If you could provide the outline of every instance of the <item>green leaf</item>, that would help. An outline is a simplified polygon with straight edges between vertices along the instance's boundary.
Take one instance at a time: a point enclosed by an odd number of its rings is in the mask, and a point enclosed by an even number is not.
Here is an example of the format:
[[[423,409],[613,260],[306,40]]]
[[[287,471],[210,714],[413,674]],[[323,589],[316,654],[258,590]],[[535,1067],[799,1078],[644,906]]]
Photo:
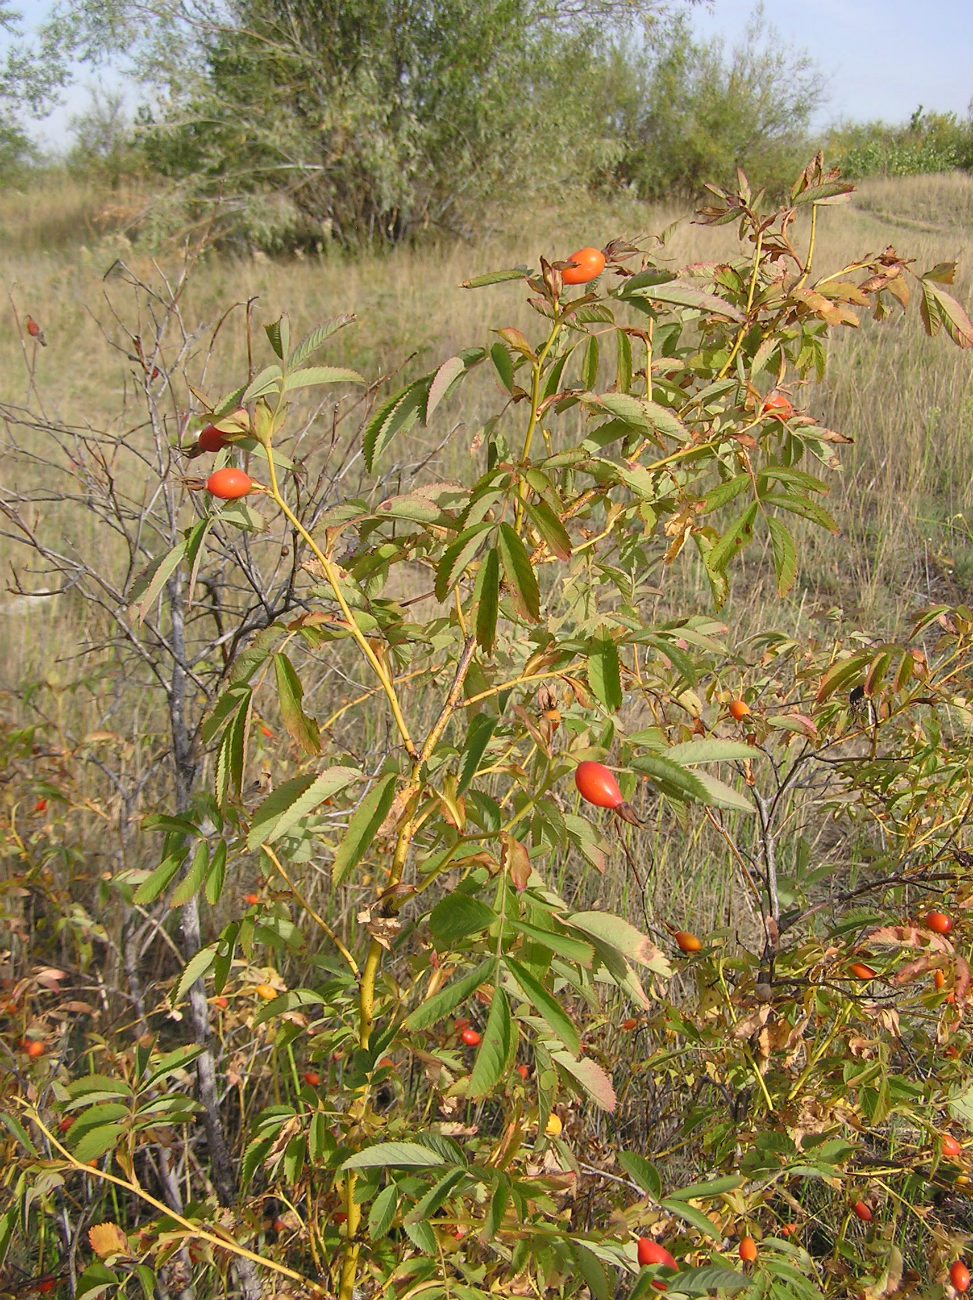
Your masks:
[[[491,956],[472,971],[451,983],[423,1002],[403,1021],[403,1029],[417,1031],[435,1024],[483,985],[494,980],[496,971],[496,959]]]
[[[117,1146],[128,1130],[128,1125],[119,1123],[107,1123],[88,1129],[81,1133],[76,1143],[72,1143],[72,1152],[77,1160],[82,1163],[99,1158]],[[83,1122],[79,1119],[75,1127]]]
[[[804,497],[781,494],[766,494],[763,499],[764,506],[773,506],[791,512],[818,524],[831,532],[836,533],[840,531],[839,526],[828,512],[816,502]]]
[[[297,345],[287,361],[291,367],[298,367],[332,335],[349,324],[355,322],[355,316],[351,314],[342,314],[329,319],[309,332]]]
[[[279,838],[327,799],[350,784],[362,780],[361,774],[357,769],[348,767],[335,767],[318,774],[307,774],[284,782],[266,798],[255,812],[247,839],[248,848],[255,849],[265,843],[270,843]]]
[[[577,1057],[564,1052],[553,1051],[552,1058],[560,1068],[574,1079],[597,1106],[608,1112],[614,1111],[617,1104],[617,1098],[611,1079],[602,1067],[589,1056]]]
[[[767,516],[767,523],[772,542],[775,570],[777,578],[777,587],[779,596],[784,597],[792,586],[796,578],[798,563],[796,546],[792,535],[783,522],[774,516]]]
[[[763,757],[762,751],[739,741],[708,737],[685,742],[667,748],[664,752],[667,758],[682,765],[720,761],[755,759]]]
[[[843,181],[830,181],[811,186],[794,195],[794,204],[815,203],[822,204],[826,199],[839,197],[847,199],[855,188],[854,183]]]
[[[498,340],[491,346],[490,355],[500,381],[504,388],[511,393],[515,391],[514,370],[509,350],[503,343]]]
[[[204,719],[201,726],[201,738],[204,744],[209,744],[233,715],[242,709],[247,709],[252,699],[253,692],[251,686],[242,684],[230,687],[218,698],[211,711]],[[261,663],[268,657],[263,654]]]
[[[18,1118],[9,1112],[0,1111],[0,1125],[7,1129],[16,1142],[30,1155],[34,1157],[38,1155],[37,1149],[32,1140]]]
[[[751,477],[746,474],[739,474],[714,488],[709,491],[703,498],[703,515],[727,504],[751,485]]]
[[[434,937],[447,945],[488,928],[497,920],[497,915],[491,907],[481,901],[462,892],[452,892],[439,901],[429,914],[429,926]]]
[[[267,367],[256,376],[247,387],[242,395],[241,400],[244,404],[255,400],[259,397],[274,392],[278,392],[283,373],[280,365],[275,363]]]
[[[610,912],[600,911],[587,911],[573,914],[566,918],[566,923],[587,933],[617,951],[622,957],[633,961],[663,976],[671,975],[671,967],[666,957],[652,941],[628,922]]]
[[[428,491],[418,490],[412,493],[391,497],[380,503],[375,513],[395,518],[404,519],[414,522],[434,524],[455,529],[455,520],[444,512],[442,506],[432,499]]]
[[[505,924],[514,931],[522,934],[533,942],[545,948],[552,953],[585,968],[591,968],[594,958],[594,951],[591,944],[568,936],[558,931],[543,930],[537,926],[511,918],[507,918]]]
[[[265,332],[273,350],[282,361],[287,354],[289,342],[289,325],[288,318],[283,315],[277,320],[265,326]]]
[[[635,1183],[654,1200],[660,1200],[662,1193],[662,1180],[654,1165],[643,1157],[635,1153],[618,1150],[616,1154],[620,1165]]]
[[[572,1054],[577,1055],[580,1045],[580,1038],[576,1028],[559,1001],[522,966],[511,958],[507,958],[506,965],[528,1002],[546,1022],[553,1032],[569,1050]]]
[[[620,297],[637,305],[641,299],[673,305],[695,308],[703,312],[721,315],[729,319],[742,323],[746,318],[740,310],[719,296],[705,291],[690,283],[674,280],[661,284],[640,286],[636,283],[641,277],[635,276],[626,282]]]
[[[225,841],[221,839],[217,844],[213,853],[204,884],[204,891],[207,903],[211,906],[216,906],[222,894],[225,881],[225,872],[227,856],[227,846]]]
[[[393,1182],[379,1192],[371,1206],[368,1218],[368,1230],[371,1240],[377,1240],[385,1236],[389,1230],[396,1214],[398,1203],[398,1188]]]
[[[631,342],[624,330],[618,329],[616,333],[617,371],[615,389],[620,392],[628,392],[632,384],[633,364]]]
[[[109,1289],[123,1285],[121,1278],[100,1261],[93,1261],[84,1271],[78,1280],[75,1296],[75,1300],[94,1300],[107,1293]]]
[[[463,760],[456,793],[461,796],[470,785],[475,777],[480,763],[492,737],[499,720],[496,715],[480,713],[473,716],[469,724],[463,755]]]
[[[125,1081],[99,1074],[88,1074],[67,1084],[67,1093],[72,1100],[85,1100],[90,1106],[94,1101],[120,1097],[131,1098],[131,1088]]]
[[[464,530],[445,550],[438,565],[435,580],[435,594],[438,601],[445,601],[449,593],[457,584],[468,566],[474,558],[485,540],[485,535],[496,527],[494,523],[486,520]]]
[[[614,712],[622,706],[622,696],[618,652],[614,642],[607,629],[602,626],[596,636],[590,639],[587,645],[587,678],[593,693],[609,712]]]
[[[394,801],[397,778],[394,773],[379,780],[364,797],[352,817],[336,851],[332,867],[332,885],[336,888],[342,884],[349,874],[358,864],[373,841],[377,830],[384,820]]]
[[[190,960],[185,967],[173,992],[172,997],[174,1003],[178,1003],[195,983],[204,977],[213,966],[217,956],[217,944],[212,944],[199,950]]]
[[[417,1249],[425,1255],[434,1256],[438,1254],[438,1248],[435,1235],[430,1225],[426,1222],[420,1222],[416,1223],[404,1222],[403,1227],[407,1235]]]
[[[658,788],[669,797],[680,802],[691,800],[707,804],[712,802],[698,774],[689,772],[681,765],[659,755],[640,755],[632,760],[632,767],[650,777]]]
[[[509,1200],[510,1192],[510,1181],[509,1177],[501,1173],[497,1178],[488,1201],[488,1210],[479,1237],[480,1241],[487,1243],[493,1240],[503,1220]]]
[[[693,774],[702,785],[707,795],[709,802],[715,805],[734,809],[749,814],[754,813],[754,807],[746,795],[707,772],[700,771]]]
[[[561,521],[551,508],[543,500],[526,506],[527,512],[539,535],[553,555],[562,560],[568,560],[572,552],[571,540]]]
[[[366,381],[357,371],[340,367],[317,366],[292,371],[284,376],[283,391],[286,392],[305,387],[337,383],[350,383],[362,384]]]
[[[671,1193],[668,1199],[674,1201],[714,1198],[737,1189],[745,1184],[747,1180],[744,1176],[726,1175],[715,1179],[689,1185]]]
[[[412,1223],[431,1219],[441,1207],[453,1189],[466,1175],[466,1170],[462,1168],[454,1168],[441,1177],[422,1197],[408,1213],[405,1217],[404,1223]]]
[[[0,1214],[0,1267],[4,1263],[17,1221],[17,1217],[14,1206]]]
[[[815,700],[819,704],[853,681],[857,682],[864,674],[866,666],[870,661],[870,655],[866,652],[859,652],[847,658],[836,662],[823,675]]]
[[[702,1211],[691,1205],[670,1197],[662,1200],[660,1204],[663,1208],[683,1219],[694,1227],[705,1236],[718,1241],[722,1234]]]
[[[591,335],[585,346],[582,359],[582,386],[587,390],[594,390],[597,385],[599,354],[599,347],[596,335]]]
[[[417,1168],[443,1166],[446,1162],[442,1156],[426,1146],[410,1142],[381,1142],[368,1147],[356,1153],[347,1159],[338,1167],[342,1170],[376,1168]]]
[[[585,1243],[575,1240],[575,1247],[582,1278],[593,1300],[610,1300],[613,1290],[606,1268],[593,1252],[587,1248]]]
[[[719,1265],[708,1265],[695,1269],[681,1270],[676,1277],[669,1275],[669,1287],[675,1288],[677,1296],[708,1297],[716,1294],[735,1293],[742,1291],[750,1292],[754,1284],[753,1280],[738,1272]],[[809,1297],[818,1297],[822,1294],[816,1287],[804,1284],[808,1288],[803,1293]],[[774,1296],[777,1288],[773,1292],[765,1293]],[[802,1275],[794,1274],[801,1281]],[[788,1293],[789,1300],[793,1293]]]
[[[496,634],[499,612],[500,568],[499,554],[496,548],[490,548],[484,557],[479,569],[474,586],[473,599],[476,611],[476,638],[478,647],[489,655],[493,654],[496,642]]]
[[[477,277],[461,282],[460,287],[471,289],[488,286],[515,279],[522,279],[532,273],[528,267],[522,265],[517,267],[486,273]]]
[[[540,613],[537,579],[522,540],[508,523],[500,523],[497,546],[504,575],[511,589],[511,594],[518,609],[524,617],[536,622]]]
[[[189,869],[174,891],[169,904],[173,907],[178,907],[183,905],[196,895],[203,885],[209,866],[209,856],[208,847],[204,840],[197,844]]]
[[[723,573],[733,558],[753,539],[753,527],[759,508],[757,502],[751,502],[735,520],[708,552],[704,554],[704,561],[708,570],[717,573]]]
[[[487,1021],[475,1060],[469,1083],[468,1094],[472,1100],[479,1100],[489,1095],[498,1082],[506,1075],[513,1052],[514,1043],[509,1005],[503,990],[498,984],[494,990]]]
[[[178,872],[185,859],[185,854],[179,853],[168,857],[157,867],[150,874],[138,887],[133,896],[133,902],[138,905],[146,905],[154,901],[161,895]]]
[[[418,419],[424,407],[428,391],[428,377],[416,381],[387,400],[378,410],[363,430],[363,453],[367,470],[372,473],[377,460],[398,432],[407,431]]]
[[[221,807],[231,794],[239,795],[241,790],[252,707],[252,690],[247,687],[221,738],[214,771],[216,797]]]
[[[606,410],[630,430],[646,436],[652,434],[653,426],[648,416],[646,402],[628,393],[618,392],[585,395],[581,400],[588,404]]]
[[[551,368],[547,374],[541,396],[542,400],[547,400],[560,393],[561,378],[570,353],[565,351]]]
[[[143,1092],[150,1089],[160,1081],[171,1075],[181,1071],[207,1049],[202,1044],[182,1045],[159,1056],[150,1058],[146,1075],[139,1081],[139,1089]]]
[[[453,356],[442,362],[437,370],[429,387],[423,421],[427,424],[435,410],[453,385],[466,373],[467,367],[461,356]]]
[[[165,584],[178,567],[187,552],[188,541],[184,540],[176,545],[172,550],[152,561],[134,582],[130,595],[129,611],[138,623],[142,622],[149,608],[155,601]]]

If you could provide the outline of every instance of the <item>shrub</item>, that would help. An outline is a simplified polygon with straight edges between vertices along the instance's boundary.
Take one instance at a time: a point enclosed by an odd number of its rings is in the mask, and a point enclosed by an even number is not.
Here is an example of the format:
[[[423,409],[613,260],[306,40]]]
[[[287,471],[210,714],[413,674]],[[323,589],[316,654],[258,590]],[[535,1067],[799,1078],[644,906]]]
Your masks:
[[[112,986],[89,1003],[46,963],[7,990],[6,1184],[0,1246],[39,1272],[83,1251],[82,1295],[193,1282],[201,1294],[262,1294],[261,1267],[315,1295],[398,1289],[410,1297],[481,1299],[505,1291],[645,1295],[660,1279],[674,1297],[717,1293],[787,1300],[878,1290],[914,1262],[942,1280],[963,1228],[958,1165],[942,1161],[942,1133],[969,1121],[970,854],[960,846],[973,796],[966,737],[973,708],[973,619],[964,607],[925,610],[902,645],[801,641],[777,629],[731,649],[719,617],[743,551],[764,544],[782,597],[797,579],[794,517],[836,527],[820,500],[844,439],[798,403],[767,405],[766,393],[825,370],[830,333],[904,301],[903,279],[918,288],[926,327],[973,346],[973,326],[947,290],[949,266],[919,275],[891,249],[811,279],[819,211],[850,191],[816,159],[799,177],[784,209],[763,208],[743,176],[733,192],[714,186],[700,222],[740,228],[739,255],[674,271],[625,239],[605,245],[606,270],[575,292],[563,285],[564,256],[467,281],[468,291],[509,283],[529,297],[535,329],[504,325],[375,404],[345,443],[362,377],[319,358],[349,321],[338,317],[293,342],[286,315],[266,326],[267,356],[220,398],[187,421],[174,444],[157,412],[173,381],[129,327],[150,418],[122,449],[151,466],[151,482],[126,484],[97,436],[76,430],[69,457],[89,511],[124,538],[132,577],[120,602],[99,564],[40,549],[101,606],[130,662],[149,674],[166,709],[174,792],[139,827],[161,845],[156,863],[99,872],[95,888],[127,918]],[[733,926],[683,931],[678,900],[653,893],[653,857],[673,842],[690,865],[705,835],[719,848],[720,885],[741,901]],[[41,893],[57,917],[57,836],[25,835],[10,809],[6,840],[24,875],[5,892],[9,930],[25,942],[27,900]],[[692,556],[715,607],[648,613],[660,576]],[[477,369],[490,373],[497,407],[472,436],[452,415]],[[439,424],[461,433],[461,473],[446,479],[413,444]],[[4,495],[7,523],[38,548],[34,503],[52,499],[47,471],[33,500],[23,484]],[[150,295],[160,349],[174,330],[189,357],[177,283]],[[214,462],[246,476],[247,497],[216,503],[204,487]],[[328,431],[297,422],[296,397],[311,388],[329,399]],[[625,879],[629,915],[599,905],[603,889]],[[33,737],[6,737],[10,768],[31,758]],[[288,739],[276,763],[267,757],[268,714]],[[794,242],[794,207],[812,208],[807,246]],[[213,423],[228,444],[206,453],[195,433]],[[406,444],[412,469],[393,485],[389,465]],[[948,933],[919,922],[934,908],[954,921]],[[198,782],[202,748],[213,753],[212,784]],[[350,492],[344,474],[360,454],[365,476]],[[97,934],[89,918],[74,917],[79,946]],[[761,1239],[744,1273],[737,1241]]]

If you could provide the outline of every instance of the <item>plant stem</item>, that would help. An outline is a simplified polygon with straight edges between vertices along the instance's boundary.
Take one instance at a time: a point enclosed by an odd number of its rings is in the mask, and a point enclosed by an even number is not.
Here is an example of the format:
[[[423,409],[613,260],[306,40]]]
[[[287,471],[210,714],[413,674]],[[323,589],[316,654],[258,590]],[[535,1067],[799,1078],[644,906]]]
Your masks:
[[[762,232],[758,225],[755,235],[755,243],[752,269],[749,283],[746,310],[746,318],[740,326],[730,352],[716,378],[721,379],[727,375],[742,345],[744,339],[752,326],[750,315],[754,301],[762,254]]]
[[[270,481],[270,494],[292,526],[306,543],[320,564],[338,605],[356,642],[378,679],[389,704],[397,729],[410,756],[416,758],[417,752],[402,711],[392,679],[356,621],[353,612],[341,590],[337,567],[321,550],[311,535],[287,504],[279,490],[273,456],[272,447],[268,445],[267,450]]]
[[[561,319],[556,309],[550,334],[531,366],[531,380],[530,415],[521,454],[521,464],[526,465],[529,458],[532,442],[539,416],[540,388],[543,365],[561,330]],[[525,485],[521,479],[515,519],[515,530],[519,533],[523,520]]]

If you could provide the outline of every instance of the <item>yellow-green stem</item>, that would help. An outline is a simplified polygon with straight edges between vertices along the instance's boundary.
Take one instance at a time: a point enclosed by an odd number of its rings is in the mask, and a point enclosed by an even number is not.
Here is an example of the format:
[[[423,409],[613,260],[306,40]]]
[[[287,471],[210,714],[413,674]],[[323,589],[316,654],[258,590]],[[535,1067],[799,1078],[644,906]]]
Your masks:
[[[278,486],[272,448],[267,446],[271,495],[290,523],[305,541],[320,564],[354,639],[376,675],[386,696],[396,725],[407,751],[412,757],[416,757],[416,749],[404,717],[393,682],[386,669],[358,625],[341,589],[337,569],[331,560],[326,557],[302,523],[289,507],[281,494]]]
[[[808,244],[808,250],[804,267],[795,287],[803,285],[809,277],[811,271],[815,246],[818,204],[812,202],[811,209],[811,220]]]
[[[755,236],[755,244],[752,269],[749,283],[746,310],[746,318],[739,328],[729,355],[717,375],[718,379],[724,378],[728,373],[747,334],[751,327],[750,314],[755,296],[761,260],[762,244],[762,232],[758,229]]]
[[[174,1221],[186,1230],[187,1237],[206,1242],[224,1252],[252,1262],[308,1287],[313,1295],[324,1295],[324,1288],[307,1277],[265,1256],[257,1254],[236,1242],[229,1236],[209,1231],[198,1222],[193,1222],[158,1200],[133,1179],[120,1178],[104,1169],[91,1167],[78,1161],[57,1139],[45,1125],[36,1111],[30,1110],[28,1114],[31,1121],[44,1135],[48,1142],[70,1166],[88,1176],[122,1189],[137,1200],[141,1200],[166,1218]]]
[[[532,377],[531,382],[530,415],[521,456],[521,464],[527,464],[535,431],[539,417],[540,389],[543,365],[560,332],[562,322],[556,310],[550,335],[538,354],[531,368]],[[521,481],[520,491],[515,518],[515,528],[519,532],[523,517],[525,487]]]
[[[362,1217],[361,1207],[355,1200],[356,1171],[350,1170],[345,1174],[344,1195],[346,1217],[338,1300],[353,1300],[360,1246],[357,1239]],[[368,1050],[374,1021],[375,987],[383,950],[376,939],[372,937],[359,982],[359,1045],[362,1050]],[[389,876],[388,888],[393,889],[401,881],[411,841],[415,816],[415,797],[420,787],[417,762],[412,779],[406,788],[403,800],[406,812],[399,828]],[[364,1117],[367,1104],[367,1088],[362,1088],[350,1109],[350,1119],[355,1123]]]

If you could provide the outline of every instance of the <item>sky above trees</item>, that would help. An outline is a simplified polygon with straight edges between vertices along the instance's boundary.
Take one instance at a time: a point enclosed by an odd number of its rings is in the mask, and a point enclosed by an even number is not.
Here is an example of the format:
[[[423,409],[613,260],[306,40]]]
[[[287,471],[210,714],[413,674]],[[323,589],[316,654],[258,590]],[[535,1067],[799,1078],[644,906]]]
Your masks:
[[[784,44],[806,51],[821,70],[827,85],[827,100],[818,111],[812,125],[820,128],[839,121],[883,119],[890,122],[904,122],[920,104],[928,111],[966,113],[973,98],[973,7],[966,0],[823,0],[768,0],[763,9],[763,24],[776,30]],[[44,144],[55,148],[65,143],[72,117],[86,109],[95,81],[103,92],[120,84],[107,68],[96,77],[88,69],[80,69],[77,82],[64,93],[61,105],[31,132]],[[691,11],[692,30],[702,37],[722,36],[730,47],[741,39],[757,7],[756,0],[706,0]],[[50,15],[52,0],[13,0],[11,8],[20,11],[27,31]],[[135,104],[137,91],[125,97]],[[0,51],[6,40],[0,31]]]
[[[764,6],[764,22],[777,30],[785,42],[806,50],[827,79],[828,100],[818,112],[815,125],[823,126],[842,120],[904,122],[921,103],[927,111],[966,113],[973,97],[973,8],[968,0],[791,0],[769,0]],[[722,34],[730,45],[742,37],[756,7],[755,0],[708,0],[693,13],[692,27],[700,35]]]

